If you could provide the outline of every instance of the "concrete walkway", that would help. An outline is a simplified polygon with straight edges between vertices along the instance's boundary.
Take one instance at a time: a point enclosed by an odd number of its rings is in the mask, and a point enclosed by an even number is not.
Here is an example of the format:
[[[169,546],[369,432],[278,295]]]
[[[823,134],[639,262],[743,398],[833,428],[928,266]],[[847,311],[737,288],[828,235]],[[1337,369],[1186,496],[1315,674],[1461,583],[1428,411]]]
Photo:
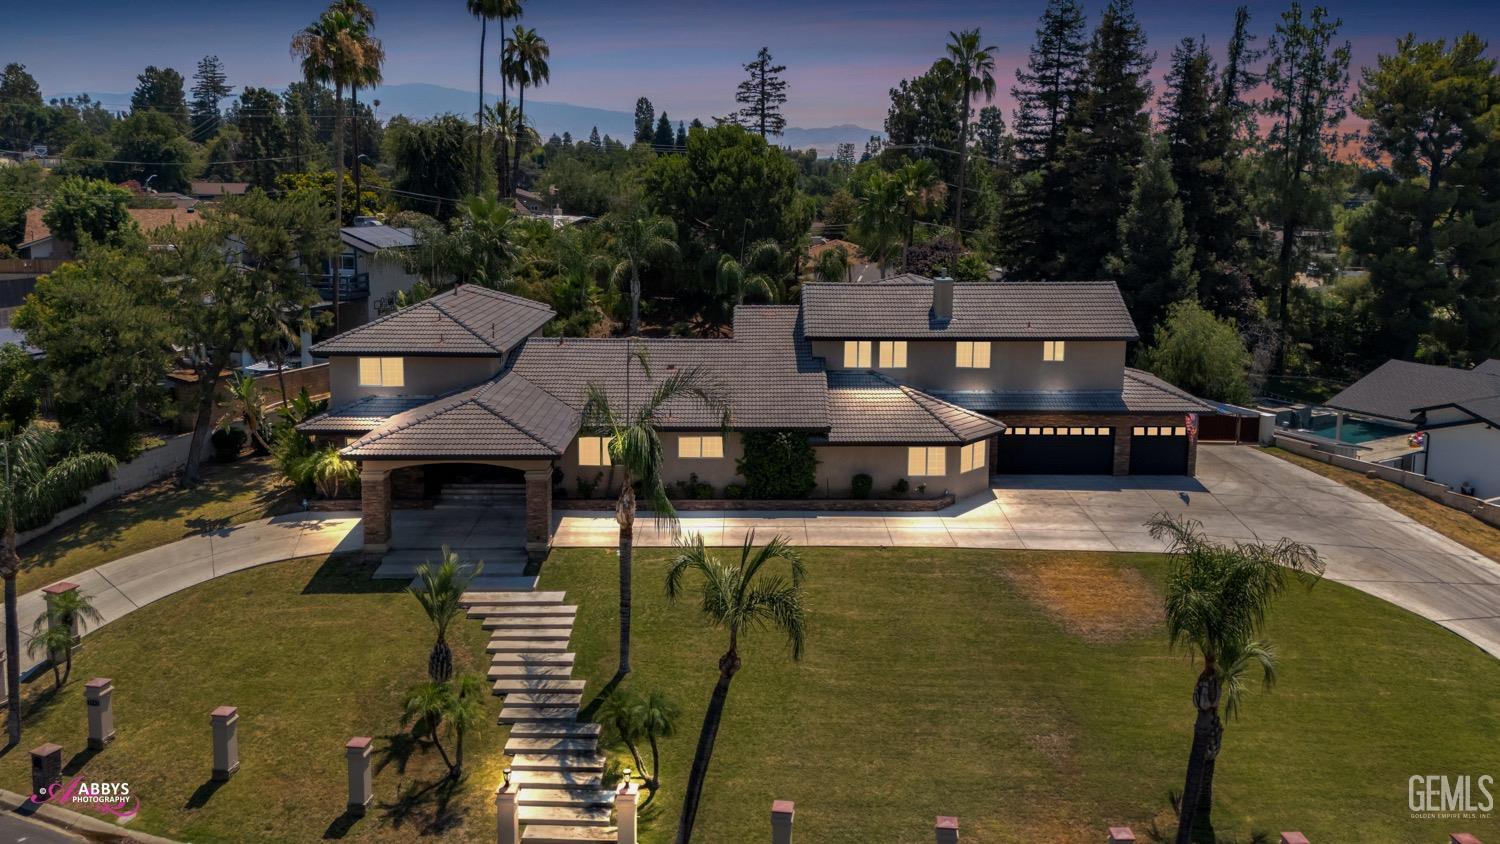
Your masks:
[[[359,513],[344,512],[292,513],[192,537],[134,554],[59,580],[76,583],[104,618],[85,627],[87,634],[151,602],[213,578],[260,565],[307,556],[360,550]],[[41,661],[25,653],[25,639],[34,620],[46,611],[41,589],[18,596],[18,615],[22,632],[21,670],[25,672]]]
[[[1159,511],[1188,516],[1201,521],[1208,534],[1224,539],[1276,541],[1284,537],[1314,545],[1328,561],[1328,577],[1379,597],[1446,627],[1500,658],[1500,564],[1470,550],[1355,490],[1250,447],[1200,445],[1197,477],[1003,476],[994,479],[994,489],[933,513],[885,514],[732,511],[681,514],[682,530],[702,533],[709,544],[740,544],[752,528],[762,539],[779,533],[804,546],[931,547],[1123,551],[1163,551],[1143,523]],[[554,545],[562,547],[611,547],[617,543],[617,529],[610,513],[589,513],[558,516]],[[672,535],[646,518],[637,522],[636,545],[662,547],[672,543]]]

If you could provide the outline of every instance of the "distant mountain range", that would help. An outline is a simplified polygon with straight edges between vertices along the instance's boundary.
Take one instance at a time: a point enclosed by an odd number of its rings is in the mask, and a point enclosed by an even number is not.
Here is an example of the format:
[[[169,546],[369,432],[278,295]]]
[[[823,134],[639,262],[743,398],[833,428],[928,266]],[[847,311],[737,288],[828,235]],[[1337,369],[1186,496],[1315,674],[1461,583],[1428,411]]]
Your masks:
[[[400,113],[417,120],[451,112],[471,118],[477,105],[478,92],[422,83],[381,85],[372,92],[361,91],[361,102],[380,101],[378,112],[383,120]],[[527,100],[526,114],[544,139],[552,134],[570,133],[577,140],[585,140],[595,126],[600,132],[624,141],[634,135],[634,113],[549,101]],[[822,155],[832,155],[839,143],[853,143],[860,152],[870,137],[882,132],[850,124],[816,128],[789,127],[774,143],[796,149],[814,148]],[[114,106],[129,102],[130,94],[89,92],[93,98]],[[486,100],[498,102],[498,90],[486,90]],[[674,123],[679,119],[690,123],[693,115],[670,115]],[[76,93],[49,93],[49,97],[76,96]]]

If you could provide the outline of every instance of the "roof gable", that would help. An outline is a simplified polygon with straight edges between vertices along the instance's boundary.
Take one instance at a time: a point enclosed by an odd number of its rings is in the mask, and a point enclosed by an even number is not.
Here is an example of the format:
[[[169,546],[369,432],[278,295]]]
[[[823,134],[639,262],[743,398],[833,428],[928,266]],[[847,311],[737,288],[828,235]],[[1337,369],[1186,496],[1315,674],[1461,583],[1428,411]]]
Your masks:
[[[1382,365],[1326,401],[1325,405],[1334,409],[1401,421],[1411,421],[1420,409],[1486,397],[1500,395],[1500,374],[1485,366],[1471,370],[1453,368],[1393,359]]]
[[[826,441],[833,444],[966,444],[998,433],[1006,427],[996,420],[899,383],[875,372],[830,372],[828,376],[828,409],[830,426]]]
[[[528,458],[560,456],[577,432],[580,420],[578,413],[518,375],[509,373],[476,387],[437,400],[392,417],[344,449],[344,455],[361,459],[388,457],[415,458]]]
[[[460,285],[453,289],[326,340],[314,346],[312,351],[321,355],[485,356],[502,355],[546,324],[555,315],[549,305],[473,285]]]

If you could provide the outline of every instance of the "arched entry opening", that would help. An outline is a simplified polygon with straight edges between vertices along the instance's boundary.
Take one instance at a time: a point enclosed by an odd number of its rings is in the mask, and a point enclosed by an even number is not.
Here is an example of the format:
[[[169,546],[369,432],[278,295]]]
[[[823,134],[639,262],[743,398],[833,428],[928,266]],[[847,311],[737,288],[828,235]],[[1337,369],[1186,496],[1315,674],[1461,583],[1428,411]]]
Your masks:
[[[525,471],[516,467],[473,463],[432,463],[402,467],[391,472],[392,495],[397,501],[406,502],[458,503],[466,501],[474,502],[495,498],[495,503],[518,502],[524,497]]]
[[[385,562],[437,558],[444,544],[469,558],[485,560],[487,570],[500,571],[500,560],[522,565],[527,558],[538,559],[545,554],[550,541],[552,464],[550,459],[442,460],[363,460],[361,467],[365,550],[385,554]]]

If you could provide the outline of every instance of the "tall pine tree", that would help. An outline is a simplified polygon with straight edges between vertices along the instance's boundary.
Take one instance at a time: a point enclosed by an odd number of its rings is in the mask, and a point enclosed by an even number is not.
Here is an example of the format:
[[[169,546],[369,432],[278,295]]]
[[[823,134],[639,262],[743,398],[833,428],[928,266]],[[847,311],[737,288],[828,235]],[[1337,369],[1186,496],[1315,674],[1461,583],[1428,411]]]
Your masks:
[[[1049,0],[1036,31],[1036,42],[1031,46],[1026,69],[1017,69],[1017,84],[1011,89],[1018,106],[1012,120],[1016,149],[1023,169],[1028,171],[1038,169],[1056,161],[1065,137],[1066,125],[1077,97],[1081,77],[1085,67],[1085,19],[1083,11],[1075,0]]]
[[[787,124],[780,108],[787,102],[787,82],[779,75],[785,72],[786,67],[774,64],[768,48],[762,47],[753,61],[743,66],[749,77],[739,85],[735,99],[742,107],[735,115],[736,122],[763,137],[782,134]]]
[[[1106,257],[1118,249],[1118,223],[1129,201],[1137,169],[1144,153],[1149,127],[1149,114],[1145,109],[1154,89],[1148,77],[1155,55],[1146,51],[1146,36],[1135,16],[1131,0],[1112,0],[1105,9],[1091,40],[1080,96],[1073,111],[1059,169],[1059,188],[1068,199],[1068,213],[1060,227],[1066,234],[1056,272],[1060,278],[1098,278]]]
[[[189,129],[189,114],[184,92],[184,80],[179,72],[171,68],[158,68],[154,65],[146,67],[138,77],[138,84],[131,98],[132,113],[157,112],[167,115],[183,134]]]
[[[1105,261],[1106,274],[1117,281],[1131,313],[1145,338],[1151,338],[1171,303],[1195,296],[1196,276],[1193,266],[1194,250],[1184,233],[1184,211],[1172,173],[1166,138],[1149,143],[1128,207],[1118,226],[1119,249]]]
[[[222,121],[220,104],[231,92],[222,63],[216,55],[203,56],[198,64],[191,91],[193,96],[190,106],[191,138],[196,141],[202,141],[216,136]]]
[[[671,123],[667,114],[664,110],[659,116],[651,142],[656,151],[664,153],[672,151],[674,144],[674,136]]]
[[[635,132],[634,139],[638,142],[650,143],[652,138],[655,119],[654,105],[647,97],[640,97],[635,106],[634,122]]]

